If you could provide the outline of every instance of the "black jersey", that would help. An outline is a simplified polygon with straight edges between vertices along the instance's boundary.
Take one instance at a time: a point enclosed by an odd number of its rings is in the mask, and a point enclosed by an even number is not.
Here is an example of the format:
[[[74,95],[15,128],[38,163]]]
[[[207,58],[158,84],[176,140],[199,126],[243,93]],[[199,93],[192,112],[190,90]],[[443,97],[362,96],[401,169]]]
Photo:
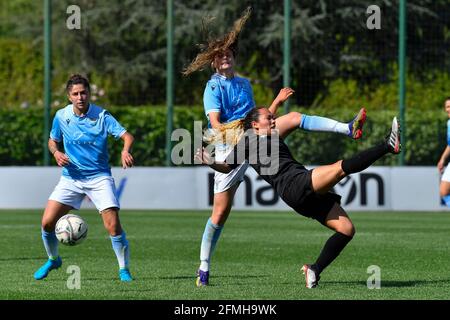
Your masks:
[[[312,187],[312,170],[308,170],[301,164],[294,159],[288,147],[278,134],[267,136],[258,136],[253,133],[244,135],[225,161],[230,167],[235,168],[240,164],[247,160],[260,176],[274,188],[277,193],[284,201],[288,205],[294,209],[297,213],[317,220],[321,223],[325,225],[328,214],[336,204],[340,204],[341,197],[335,193],[329,192],[322,194],[315,193]]]
[[[297,207],[306,195],[306,191],[311,189],[311,180],[309,170],[304,166],[295,160],[285,142],[276,134],[265,136],[257,135],[253,133],[246,133],[229,155],[225,161],[231,168],[235,168],[246,160],[264,180],[268,182],[285,202],[292,207]]]

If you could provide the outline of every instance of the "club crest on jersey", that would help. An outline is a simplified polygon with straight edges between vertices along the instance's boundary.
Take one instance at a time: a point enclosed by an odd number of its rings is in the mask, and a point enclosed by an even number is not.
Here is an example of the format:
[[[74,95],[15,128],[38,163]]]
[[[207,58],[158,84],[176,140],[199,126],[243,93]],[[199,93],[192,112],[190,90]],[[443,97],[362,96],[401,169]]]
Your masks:
[[[66,118],[66,122],[68,126],[70,122],[70,121],[69,117],[67,120]]]
[[[216,87],[215,85],[211,85],[211,89],[214,91]]]

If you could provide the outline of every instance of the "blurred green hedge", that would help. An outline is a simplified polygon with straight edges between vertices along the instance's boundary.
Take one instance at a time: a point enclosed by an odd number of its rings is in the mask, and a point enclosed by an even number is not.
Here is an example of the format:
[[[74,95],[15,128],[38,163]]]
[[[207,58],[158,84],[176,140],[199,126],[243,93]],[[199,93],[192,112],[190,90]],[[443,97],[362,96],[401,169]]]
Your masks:
[[[310,133],[303,130],[290,135],[288,142],[298,161],[310,164],[325,164],[334,162],[339,159],[349,157],[359,150],[363,150],[380,142],[386,137],[389,132],[393,117],[397,115],[396,111],[387,110],[383,111],[368,109],[367,121],[365,125],[362,139],[356,141],[347,137],[330,133]],[[436,165],[438,160],[446,145],[446,116],[442,110],[430,111],[409,110],[406,114],[405,118],[406,123],[402,125],[406,136],[406,143],[402,144],[405,154],[405,165]],[[338,109],[331,111],[325,110],[319,114],[316,109],[310,113],[348,122],[352,119],[358,110]],[[375,163],[378,165],[395,165],[399,163],[396,156],[386,156]],[[309,110],[303,110],[304,114],[309,114]]]
[[[8,106],[11,107],[18,107],[22,104],[31,105],[42,103],[39,99],[42,99],[43,81],[44,70],[43,63],[43,58],[39,51],[36,51],[30,43],[14,39],[4,39],[0,38],[0,92],[2,99],[0,107]]]
[[[368,108],[368,117],[362,140],[355,141],[342,135],[327,133],[312,133],[300,130],[293,133],[288,137],[288,142],[296,159],[305,164],[326,164],[350,156],[359,150],[369,147],[381,141],[389,133],[392,117],[397,113],[394,111],[372,110]],[[43,165],[43,108],[15,109],[9,110],[0,108],[0,131],[3,137],[0,141],[0,165],[8,166]],[[161,166],[165,164],[166,115],[164,107],[131,107],[107,108],[136,139],[133,151],[137,166]],[[406,122],[404,126],[407,140],[404,146],[406,165],[435,165],[446,145],[446,124],[447,118],[442,109],[427,111],[411,109],[406,112]],[[194,121],[202,121],[203,128],[207,123],[201,107],[176,107],[174,113],[174,128],[184,128],[193,133]],[[326,116],[346,122],[352,119],[359,109],[351,110],[341,108],[332,110],[326,109],[319,113],[319,109],[291,108],[306,114]],[[110,145],[111,165],[120,166],[120,153],[122,146],[122,141],[115,142],[112,138]],[[397,165],[397,157],[387,156],[375,163],[379,165]],[[57,110],[53,108],[52,117]],[[53,157],[51,165],[55,165]]]

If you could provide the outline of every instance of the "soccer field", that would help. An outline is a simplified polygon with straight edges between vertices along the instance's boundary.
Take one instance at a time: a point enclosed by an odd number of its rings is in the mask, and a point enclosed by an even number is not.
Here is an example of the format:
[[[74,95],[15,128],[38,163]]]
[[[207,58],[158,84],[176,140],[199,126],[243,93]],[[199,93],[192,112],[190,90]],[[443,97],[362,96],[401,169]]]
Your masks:
[[[339,257],[324,271],[318,289],[306,289],[300,269],[302,263],[313,263],[325,241],[333,233],[314,221],[290,212],[232,212],[223,233],[212,261],[210,287],[195,288],[195,271],[198,266],[200,240],[209,212],[141,211],[123,210],[121,217],[131,248],[131,270],[136,280],[130,283],[120,283],[117,274],[117,263],[107,234],[97,213],[93,211],[79,211],[89,225],[88,237],[81,245],[74,247],[59,246],[64,265],[42,281],[33,280],[33,273],[46,259],[40,235],[41,210],[1,210],[0,214],[1,246],[0,271],[3,276],[0,288],[0,299],[152,299],[165,300],[248,299],[300,300],[325,299],[450,299],[450,214],[422,212],[418,213],[362,213],[358,212],[350,213],[356,227],[356,236]],[[368,289],[367,282],[372,273],[368,273],[368,266],[379,266],[381,273],[381,289]],[[68,266],[80,267],[81,289],[68,289],[67,282],[71,274],[67,273]]]

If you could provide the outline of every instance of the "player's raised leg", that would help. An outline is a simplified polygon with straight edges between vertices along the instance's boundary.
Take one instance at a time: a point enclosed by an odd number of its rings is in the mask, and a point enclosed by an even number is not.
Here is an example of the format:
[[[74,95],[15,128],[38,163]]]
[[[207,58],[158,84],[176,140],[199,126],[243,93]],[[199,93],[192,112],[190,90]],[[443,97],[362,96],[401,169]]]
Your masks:
[[[348,136],[354,139],[358,139],[362,137],[363,130],[363,126],[366,120],[366,112],[365,108],[361,108],[357,115],[348,123],[340,122],[329,118],[318,116],[311,116],[295,112],[291,112],[276,119],[276,127],[279,131],[281,137],[285,137],[298,128],[309,131],[316,131],[340,133]]]
[[[392,122],[392,128],[385,141],[375,146],[365,150],[347,159],[342,160],[330,165],[320,166],[312,170],[312,186],[315,192],[320,193],[326,193],[337,183],[346,176],[355,173],[363,171],[379,159],[388,153],[397,154],[401,153],[400,126],[395,116]]]
[[[119,277],[121,281],[128,282],[133,280],[129,270],[129,244],[126,235],[125,231],[122,229],[118,213],[118,208],[112,207],[101,211],[101,215],[106,229],[110,235],[111,240],[113,249],[117,258],[119,266]]]
[[[47,262],[43,265],[34,273],[34,277],[37,281],[45,278],[51,270],[59,268],[62,264],[62,261],[58,253],[58,241],[55,234],[55,226],[58,219],[68,213],[72,208],[72,207],[53,200],[49,200],[46,207],[43,215],[42,220],[41,228],[42,238],[44,245],[48,258]]]

